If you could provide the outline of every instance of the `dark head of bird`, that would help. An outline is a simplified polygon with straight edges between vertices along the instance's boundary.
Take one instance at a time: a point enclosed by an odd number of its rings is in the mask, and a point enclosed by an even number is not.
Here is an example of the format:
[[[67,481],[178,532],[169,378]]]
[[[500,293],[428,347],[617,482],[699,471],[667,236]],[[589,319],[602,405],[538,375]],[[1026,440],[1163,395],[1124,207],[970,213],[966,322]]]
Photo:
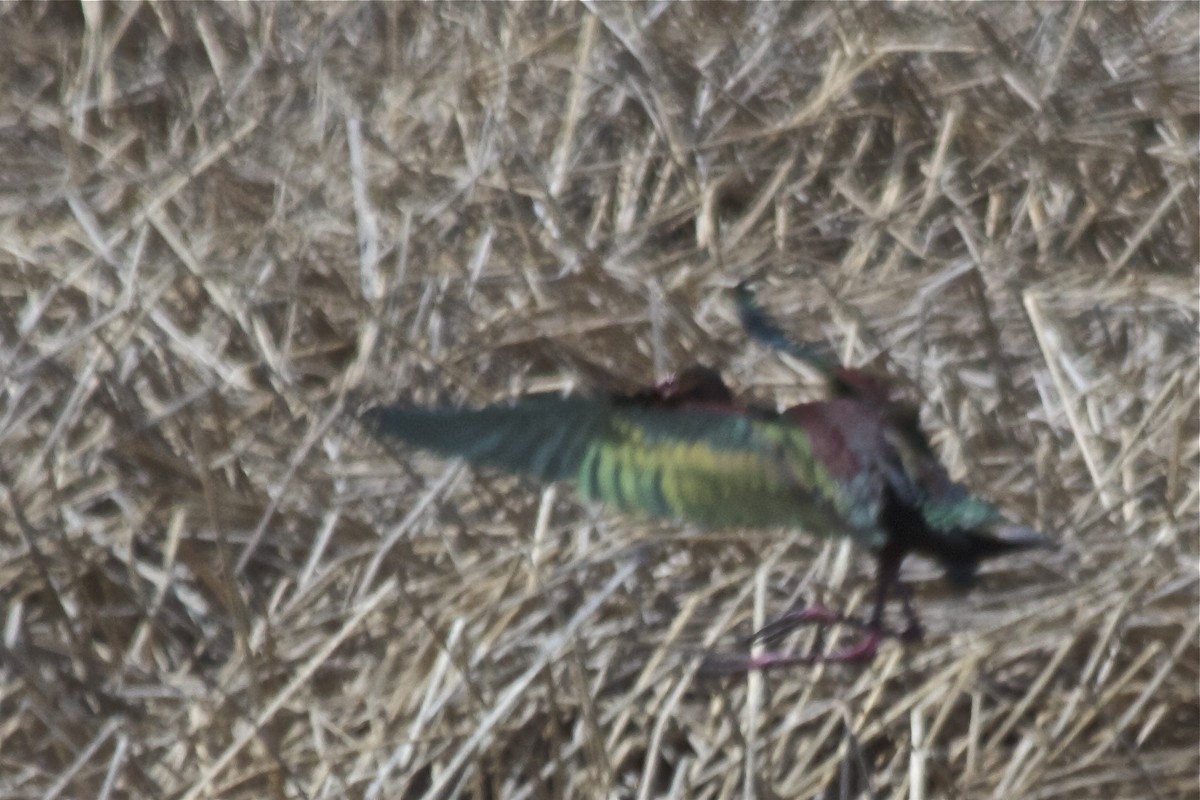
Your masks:
[[[933,559],[944,568],[946,581],[956,589],[967,590],[974,586],[979,565],[989,559],[1025,550],[1056,547],[1054,542],[1033,529],[1012,523],[996,506],[971,494],[961,485],[950,481],[936,462],[929,462],[930,473],[921,488],[906,483],[907,473],[897,477],[884,493],[879,520],[880,527],[888,533],[888,538],[879,554],[882,561],[891,561],[897,566],[906,554],[915,553]]]
[[[1057,549],[1056,543],[1032,529],[1014,524],[1002,523],[988,528],[983,528],[962,532],[955,538],[959,540],[958,546],[947,548],[937,556],[945,570],[945,578],[952,587],[964,591],[973,588],[977,581],[977,571],[981,562],[990,558],[1025,550],[1038,549]]]

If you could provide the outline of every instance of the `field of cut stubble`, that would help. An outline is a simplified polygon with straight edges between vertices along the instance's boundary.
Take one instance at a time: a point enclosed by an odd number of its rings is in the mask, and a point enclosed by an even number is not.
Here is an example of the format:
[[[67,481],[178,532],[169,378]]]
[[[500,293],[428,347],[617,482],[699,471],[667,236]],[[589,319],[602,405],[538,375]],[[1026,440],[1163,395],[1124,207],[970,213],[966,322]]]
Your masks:
[[[1194,4],[792,5],[421,5],[7,4],[0,14],[0,798],[1194,798],[1200,796],[1198,190],[1200,8]],[[922,645],[887,644],[875,662],[715,679],[696,670],[705,650],[736,651],[754,627],[805,600],[861,610],[870,597],[870,556],[800,531],[704,531],[611,513],[554,490],[369,441],[352,418],[362,402],[484,404],[532,390],[633,389],[695,362],[714,366],[744,395],[778,405],[821,395],[811,370],[745,341],[728,289],[758,273],[765,301],[796,336],[828,343],[850,363],[885,365],[923,410],[921,421],[953,476],[1062,542],[1060,552],[993,563],[968,597],[948,592],[934,566],[913,559],[904,567],[929,631]]]

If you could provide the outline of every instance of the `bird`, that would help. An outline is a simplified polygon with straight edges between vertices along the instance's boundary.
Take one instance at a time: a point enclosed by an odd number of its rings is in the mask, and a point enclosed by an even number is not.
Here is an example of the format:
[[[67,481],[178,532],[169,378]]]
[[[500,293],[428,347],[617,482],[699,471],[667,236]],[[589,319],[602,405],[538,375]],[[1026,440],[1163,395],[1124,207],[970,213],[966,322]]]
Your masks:
[[[794,341],[761,305],[749,279],[733,290],[739,318],[748,338],[807,363],[825,379],[830,397],[777,410],[739,400],[715,368],[693,365],[636,392],[564,396],[556,393],[529,394],[509,403],[473,408],[378,405],[361,412],[360,419],[372,435],[482,467],[528,476],[542,482],[574,481],[581,496],[621,510],[711,528],[797,528],[818,537],[847,537],[875,556],[876,580],[871,614],[865,621],[816,604],[784,615],[757,631],[750,640],[770,643],[800,626],[850,625],[863,631],[859,642],[834,652],[760,652],[745,655],[711,656],[704,662],[708,671],[728,673],[808,664],[870,662],[884,638],[914,643],[924,635],[907,586],[899,581],[900,564],[912,553],[939,562],[949,583],[964,590],[973,586],[980,562],[1017,551],[1055,546],[1047,536],[1010,520],[999,508],[950,479],[919,423],[919,407],[894,399],[890,378],[877,370],[844,366],[820,345]],[[893,594],[900,598],[906,626],[895,629],[886,624],[886,605]]]

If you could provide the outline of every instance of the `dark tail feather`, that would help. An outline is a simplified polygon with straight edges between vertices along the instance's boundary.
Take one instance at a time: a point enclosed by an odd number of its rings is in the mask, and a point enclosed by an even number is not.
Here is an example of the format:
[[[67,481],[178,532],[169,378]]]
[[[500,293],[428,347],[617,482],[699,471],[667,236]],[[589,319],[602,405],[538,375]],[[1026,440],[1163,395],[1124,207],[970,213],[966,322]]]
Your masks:
[[[551,395],[526,397],[511,406],[493,406],[475,410],[446,408],[425,409],[384,406],[367,409],[361,417],[365,425],[379,437],[398,439],[408,444],[446,456],[462,457],[471,464],[496,468],[549,481],[574,478],[590,443],[606,416],[607,405],[600,401]]]

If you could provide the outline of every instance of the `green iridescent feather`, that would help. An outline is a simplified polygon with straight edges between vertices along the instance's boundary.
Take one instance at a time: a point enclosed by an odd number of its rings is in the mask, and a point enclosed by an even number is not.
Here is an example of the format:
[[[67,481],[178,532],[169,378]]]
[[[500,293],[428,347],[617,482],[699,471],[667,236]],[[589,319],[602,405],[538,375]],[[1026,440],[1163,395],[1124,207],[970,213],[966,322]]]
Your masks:
[[[807,431],[777,418],[693,410],[667,410],[615,403],[604,399],[543,395],[524,398],[511,405],[476,409],[373,409],[364,418],[379,433],[446,456],[459,456],[474,464],[524,474],[546,481],[574,480],[585,498],[602,501],[623,510],[682,520],[709,527],[800,527],[815,535],[849,534],[866,547],[879,547],[887,537],[876,525],[884,481],[867,471],[848,481],[834,478],[814,456]]]

